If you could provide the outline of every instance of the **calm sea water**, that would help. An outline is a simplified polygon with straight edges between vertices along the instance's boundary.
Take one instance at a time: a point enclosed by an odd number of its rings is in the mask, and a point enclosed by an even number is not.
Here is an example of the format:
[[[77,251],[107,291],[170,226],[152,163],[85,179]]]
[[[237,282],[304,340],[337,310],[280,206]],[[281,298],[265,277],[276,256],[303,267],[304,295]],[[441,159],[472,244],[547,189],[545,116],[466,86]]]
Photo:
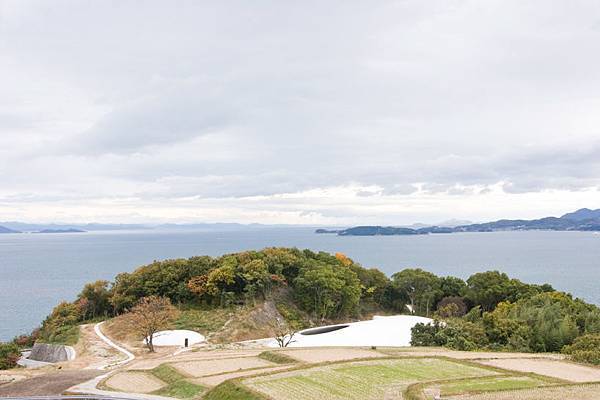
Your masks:
[[[442,235],[371,237],[343,237],[313,234],[313,229],[297,228],[248,230],[224,232],[107,232],[76,234],[0,234],[0,340],[7,340],[38,325],[60,300],[73,300],[85,282],[101,279],[111,280],[116,274],[156,260],[206,254],[216,256],[224,253],[275,246],[289,246],[344,253],[365,266],[377,267],[389,275],[406,267],[418,266],[440,275],[452,275],[464,278],[475,272],[491,269],[499,269],[527,282],[538,283],[548,282],[558,289],[567,291],[590,302],[600,304],[600,235],[586,232],[532,232],[461,233]]]

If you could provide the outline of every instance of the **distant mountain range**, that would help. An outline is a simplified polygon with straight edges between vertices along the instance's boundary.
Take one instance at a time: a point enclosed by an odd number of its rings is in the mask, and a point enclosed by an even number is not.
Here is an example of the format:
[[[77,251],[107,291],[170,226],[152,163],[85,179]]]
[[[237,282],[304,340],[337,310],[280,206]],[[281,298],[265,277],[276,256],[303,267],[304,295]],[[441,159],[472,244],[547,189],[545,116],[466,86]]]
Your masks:
[[[85,233],[86,231],[78,229],[68,228],[70,229],[45,229],[34,232],[32,233]]]
[[[532,220],[511,220],[505,219],[492,222],[471,224],[455,226],[431,226],[419,228],[398,227],[386,226],[358,226],[339,230],[317,229],[315,233],[332,233],[341,236],[368,236],[391,235],[414,235],[434,233],[479,232],[486,232],[520,230],[543,230],[566,231],[600,231],[600,209],[594,210],[585,208],[566,214],[560,217],[548,217]]]
[[[201,231],[208,232],[213,231],[224,232],[229,231],[250,230],[274,228],[292,227],[295,225],[273,225],[229,223],[201,223],[179,224],[104,224],[97,223],[77,224],[44,224],[26,223],[14,221],[0,222],[0,233],[76,233],[100,231],[130,231],[149,230],[172,231]]]

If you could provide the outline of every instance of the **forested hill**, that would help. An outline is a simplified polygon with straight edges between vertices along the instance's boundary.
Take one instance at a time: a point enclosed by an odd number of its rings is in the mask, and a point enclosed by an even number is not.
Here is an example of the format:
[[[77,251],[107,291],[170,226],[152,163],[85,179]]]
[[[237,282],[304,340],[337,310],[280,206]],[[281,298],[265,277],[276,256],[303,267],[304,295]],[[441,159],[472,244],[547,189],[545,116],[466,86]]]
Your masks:
[[[391,235],[414,235],[434,233],[477,232],[486,232],[520,230],[544,230],[567,231],[600,231],[600,210],[581,209],[574,212],[566,214],[560,217],[548,217],[532,220],[510,220],[506,219],[485,223],[472,224],[453,227],[448,227],[432,226],[415,229],[414,228],[383,226],[360,226],[339,230],[316,229],[316,233],[335,233],[341,236],[368,236]]]
[[[317,325],[368,318],[374,314],[409,313],[409,307],[415,314],[443,319],[446,324],[436,326],[436,332],[420,332],[415,343],[441,345],[463,349],[487,348],[497,350],[540,351],[558,351],[583,335],[600,334],[600,308],[555,290],[549,285],[527,284],[498,271],[475,273],[466,280],[450,276],[442,277],[418,268],[403,269],[389,277],[376,268],[366,268],[344,255],[291,248],[267,248],[262,250],[241,252],[217,257],[201,256],[155,262],[116,276],[113,282],[99,281],[87,284],[74,302],[60,303],[43,323],[39,335],[42,340],[58,342],[84,322],[126,314],[145,297],[158,296],[185,310],[202,310],[216,315],[224,310],[248,310],[267,302],[276,308],[277,321],[281,320],[297,329]]]

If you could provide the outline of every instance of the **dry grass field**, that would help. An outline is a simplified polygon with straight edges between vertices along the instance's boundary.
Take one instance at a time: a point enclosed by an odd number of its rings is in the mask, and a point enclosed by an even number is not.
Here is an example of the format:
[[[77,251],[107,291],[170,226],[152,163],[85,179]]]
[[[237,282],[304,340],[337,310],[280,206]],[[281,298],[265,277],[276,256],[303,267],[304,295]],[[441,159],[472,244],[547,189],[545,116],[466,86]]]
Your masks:
[[[299,361],[310,363],[315,363],[331,361],[340,361],[364,358],[370,358],[385,357],[385,355],[376,351],[366,349],[356,348],[309,348],[305,349],[292,349],[281,351],[285,354]]]
[[[519,390],[509,390],[497,392],[492,392],[448,397],[448,400],[596,400],[600,399],[600,384],[588,384],[586,385],[575,385],[551,387],[547,387]]]
[[[111,376],[106,380],[105,384],[110,388],[116,391],[140,393],[150,393],[161,389],[168,385],[149,373],[128,371],[129,372],[121,372]]]
[[[220,359],[208,360],[200,360],[175,363],[171,365],[184,374],[194,377],[200,377],[238,371],[242,370],[275,366],[277,364],[255,357],[241,357],[237,358]]]

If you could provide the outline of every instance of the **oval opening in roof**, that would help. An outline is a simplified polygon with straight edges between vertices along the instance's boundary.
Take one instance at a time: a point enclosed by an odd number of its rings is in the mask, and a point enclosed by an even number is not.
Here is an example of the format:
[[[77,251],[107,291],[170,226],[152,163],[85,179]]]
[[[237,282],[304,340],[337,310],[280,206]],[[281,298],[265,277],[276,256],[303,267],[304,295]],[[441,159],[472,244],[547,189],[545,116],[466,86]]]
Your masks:
[[[335,331],[343,329],[348,327],[350,325],[336,325],[332,326],[329,326],[323,327],[304,330],[304,331],[300,332],[301,335],[316,335]]]

